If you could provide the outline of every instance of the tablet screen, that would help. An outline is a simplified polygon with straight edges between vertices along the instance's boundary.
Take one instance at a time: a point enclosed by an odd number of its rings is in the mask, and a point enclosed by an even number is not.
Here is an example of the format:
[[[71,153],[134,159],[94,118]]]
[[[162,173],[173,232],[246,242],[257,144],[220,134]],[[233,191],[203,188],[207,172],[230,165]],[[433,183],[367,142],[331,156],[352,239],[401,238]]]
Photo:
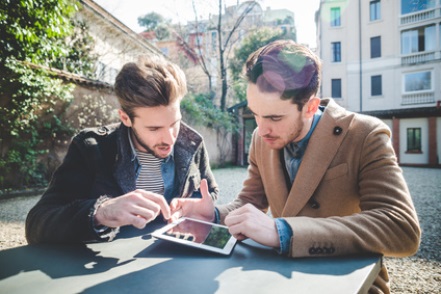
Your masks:
[[[221,225],[188,218],[182,218],[156,231],[152,234],[154,237],[167,240],[218,253],[225,254],[230,254],[237,240],[228,232],[228,227]]]

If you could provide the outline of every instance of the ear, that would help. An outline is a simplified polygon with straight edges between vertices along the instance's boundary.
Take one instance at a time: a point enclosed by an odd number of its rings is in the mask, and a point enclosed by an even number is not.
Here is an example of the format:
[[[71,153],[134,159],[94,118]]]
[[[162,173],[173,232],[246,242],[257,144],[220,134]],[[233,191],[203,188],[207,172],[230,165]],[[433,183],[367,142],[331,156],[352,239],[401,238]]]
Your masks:
[[[306,112],[307,117],[312,117],[317,111],[320,104],[320,98],[313,96],[315,97],[310,98],[310,100],[306,103],[304,107]]]
[[[125,126],[127,127],[131,127],[132,125],[132,123],[130,118],[126,112],[121,109],[119,109],[118,112],[120,119]]]

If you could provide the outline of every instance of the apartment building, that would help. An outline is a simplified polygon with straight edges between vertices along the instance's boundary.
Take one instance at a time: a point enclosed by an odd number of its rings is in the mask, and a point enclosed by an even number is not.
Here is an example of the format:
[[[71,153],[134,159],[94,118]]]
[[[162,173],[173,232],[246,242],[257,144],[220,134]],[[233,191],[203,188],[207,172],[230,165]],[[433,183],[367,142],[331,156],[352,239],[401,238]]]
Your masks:
[[[318,53],[323,62],[321,97],[332,97],[342,106],[352,111],[368,114],[378,117],[388,124],[392,131],[392,141],[400,164],[407,165],[440,167],[441,145],[441,0],[401,0],[397,1],[377,0],[322,0],[316,15]]]

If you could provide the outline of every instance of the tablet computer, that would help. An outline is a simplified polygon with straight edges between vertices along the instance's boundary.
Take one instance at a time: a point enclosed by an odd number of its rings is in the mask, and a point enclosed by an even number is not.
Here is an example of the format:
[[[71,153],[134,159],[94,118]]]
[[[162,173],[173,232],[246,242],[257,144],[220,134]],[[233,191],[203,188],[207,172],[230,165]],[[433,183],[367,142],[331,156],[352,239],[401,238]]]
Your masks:
[[[237,241],[229,232],[227,227],[222,225],[184,217],[153,232],[152,236],[156,238],[170,241],[213,252],[225,255],[229,255],[232,251]]]

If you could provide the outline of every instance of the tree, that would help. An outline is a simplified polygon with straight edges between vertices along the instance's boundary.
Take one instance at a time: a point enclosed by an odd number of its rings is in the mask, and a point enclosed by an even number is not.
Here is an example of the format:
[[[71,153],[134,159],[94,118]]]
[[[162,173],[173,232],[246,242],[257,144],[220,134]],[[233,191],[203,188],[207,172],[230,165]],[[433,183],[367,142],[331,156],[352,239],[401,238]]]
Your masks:
[[[228,79],[226,61],[226,56],[233,44],[238,39],[234,39],[235,34],[248,14],[252,11],[257,4],[257,1],[248,1],[243,4],[243,9],[238,13],[234,19],[228,19],[233,22],[227,25],[224,23],[223,0],[218,0],[218,9],[217,22],[215,27],[217,38],[217,58],[219,62],[219,68],[215,69],[218,70],[220,75],[221,84],[220,107],[221,111],[226,111],[226,101],[228,90]],[[207,35],[207,25],[200,22],[198,18],[197,6],[194,0],[192,2],[195,20],[191,26],[191,30],[196,36],[196,46],[194,49],[186,42],[186,38],[182,32],[178,33],[178,37],[181,47],[186,54],[190,58],[200,65],[208,80],[210,97],[213,99],[215,95],[214,94],[212,81],[213,75],[211,72],[208,54],[204,53],[203,46],[201,43],[199,36]]]
[[[162,40],[168,38],[170,34],[169,27],[168,29],[170,21],[165,19],[163,16],[155,12],[150,12],[152,13],[145,14],[144,16],[138,17],[138,24],[143,27],[145,28],[145,32],[155,32],[155,34],[158,40]]]
[[[21,0],[17,1],[0,1],[0,8],[0,73],[0,171],[0,188],[6,188],[12,186],[25,186],[42,184],[44,172],[38,161],[39,156],[46,151],[37,147],[44,143],[44,138],[58,136],[60,132],[69,131],[60,122],[56,109],[70,102],[72,98],[72,86],[53,76],[50,67],[57,64],[72,51],[65,39],[72,34],[73,30],[71,19],[79,6],[78,2],[73,0]]]
[[[244,101],[246,99],[245,94],[246,83],[243,78],[242,74],[243,72],[243,68],[248,57],[252,53],[257,49],[275,40],[280,39],[292,38],[293,37],[279,29],[265,27],[257,30],[253,32],[246,36],[239,47],[234,50],[234,58],[230,60],[229,67],[231,71],[232,75],[231,81],[233,85],[233,89],[236,95],[240,101]]]
[[[227,94],[228,90],[227,67],[225,63],[225,53],[228,47],[232,37],[236,30],[237,30],[244,19],[253,9],[257,5],[257,1],[249,1],[245,8],[236,20],[233,26],[230,30],[224,42],[222,38],[223,34],[222,21],[222,0],[219,0],[219,11],[217,31],[218,33],[218,41],[220,66],[221,84],[222,82],[221,90],[220,107],[222,111],[226,111],[226,102]]]
[[[164,17],[161,15],[155,12],[150,12],[152,13],[145,14],[144,16],[138,17],[138,24],[146,29],[144,30],[146,31],[153,31],[161,24],[166,22]]]

